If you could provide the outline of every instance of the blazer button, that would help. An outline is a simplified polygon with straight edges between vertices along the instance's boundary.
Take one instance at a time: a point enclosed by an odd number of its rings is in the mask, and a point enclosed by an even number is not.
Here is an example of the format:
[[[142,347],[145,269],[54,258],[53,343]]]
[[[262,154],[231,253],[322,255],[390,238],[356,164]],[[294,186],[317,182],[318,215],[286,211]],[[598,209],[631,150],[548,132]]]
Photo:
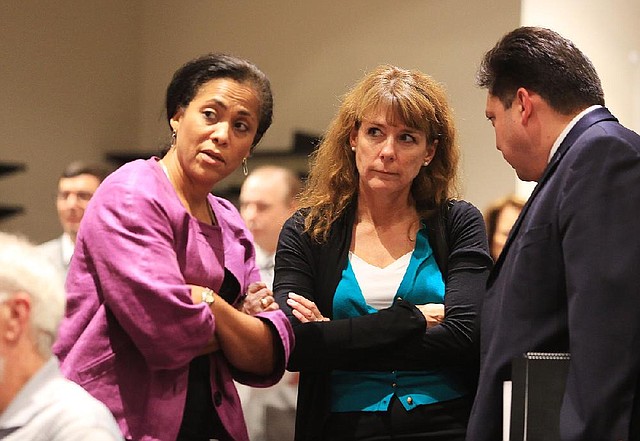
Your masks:
[[[213,401],[215,406],[217,407],[221,405],[222,403],[222,395],[220,391],[216,391],[213,396]]]

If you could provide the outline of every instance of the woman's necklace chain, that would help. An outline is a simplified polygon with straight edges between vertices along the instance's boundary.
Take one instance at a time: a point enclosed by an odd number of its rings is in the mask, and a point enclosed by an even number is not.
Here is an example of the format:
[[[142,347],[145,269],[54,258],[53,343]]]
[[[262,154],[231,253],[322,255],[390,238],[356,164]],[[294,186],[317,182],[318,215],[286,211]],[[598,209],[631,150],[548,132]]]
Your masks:
[[[211,205],[207,199],[206,206],[207,204],[207,207],[212,226],[217,226],[217,221],[212,209]]]
[[[217,221],[212,209],[212,208],[208,200],[207,199],[206,204],[208,213],[211,223],[212,227],[217,225]],[[168,170],[165,164],[164,164],[162,160],[158,161],[163,171],[167,177],[170,182],[171,182],[171,178],[170,178]]]
[[[417,229],[415,234],[412,234],[413,225],[414,225],[417,221],[419,225],[419,220],[418,220],[410,223],[409,226],[407,233],[407,237],[410,242],[415,242],[417,233]]]

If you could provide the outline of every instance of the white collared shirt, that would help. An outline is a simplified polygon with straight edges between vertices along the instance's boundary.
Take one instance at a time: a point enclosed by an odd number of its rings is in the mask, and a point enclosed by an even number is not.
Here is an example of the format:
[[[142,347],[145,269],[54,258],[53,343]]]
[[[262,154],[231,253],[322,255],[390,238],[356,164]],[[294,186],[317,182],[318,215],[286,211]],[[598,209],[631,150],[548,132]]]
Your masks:
[[[560,145],[564,140],[569,132],[577,123],[580,119],[590,112],[598,108],[603,107],[600,105],[592,105],[581,112],[572,119],[569,123],[562,131],[555,141],[550,151],[547,163],[550,163],[551,159],[555,153],[558,149]]]
[[[69,235],[64,232],[61,236],[43,243],[38,246],[38,248],[55,266],[59,271],[62,278],[66,278],[67,271],[74,251],[74,245]]]
[[[7,441],[78,441],[82,440],[103,441],[123,441],[118,425],[105,405],[93,397],[79,385],[63,377],[60,372],[57,358],[53,355],[21,389],[0,416],[0,439]]]
[[[274,273],[275,259],[275,253],[268,254],[262,249],[257,245],[255,245],[256,255],[256,263],[259,269],[261,280],[266,283],[267,287],[271,290],[273,286]]]
[[[74,251],[74,244],[71,239],[71,238],[67,233],[63,233],[61,237],[61,241],[62,261],[68,269],[68,267]]]

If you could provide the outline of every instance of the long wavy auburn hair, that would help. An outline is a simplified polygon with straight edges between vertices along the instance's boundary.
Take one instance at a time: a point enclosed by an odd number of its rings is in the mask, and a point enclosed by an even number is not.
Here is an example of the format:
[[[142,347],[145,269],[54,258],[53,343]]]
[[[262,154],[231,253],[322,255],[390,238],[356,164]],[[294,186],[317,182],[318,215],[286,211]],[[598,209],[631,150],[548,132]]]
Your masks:
[[[456,143],[456,134],[452,112],[443,87],[431,77],[417,70],[407,70],[389,65],[381,65],[361,79],[344,97],[338,112],[330,124],[320,144],[311,156],[310,169],[306,187],[300,197],[300,208],[305,209],[305,229],[316,242],[326,242],[331,226],[357,198],[359,175],[349,141],[351,132],[358,129],[363,119],[379,109],[386,109],[389,124],[402,123],[407,126],[425,133],[430,144],[438,140],[435,156],[427,167],[422,167],[412,184],[411,194],[419,215],[424,219],[429,218],[442,203],[457,194],[457,171],[459,159],[459,149]]]

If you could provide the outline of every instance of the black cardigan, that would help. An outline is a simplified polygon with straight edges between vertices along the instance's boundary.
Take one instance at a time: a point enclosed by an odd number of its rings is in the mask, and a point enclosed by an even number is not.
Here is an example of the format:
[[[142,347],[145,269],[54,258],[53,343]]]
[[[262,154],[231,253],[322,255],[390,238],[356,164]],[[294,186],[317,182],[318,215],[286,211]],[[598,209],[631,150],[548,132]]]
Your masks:
[[[299,386],[295,436],[296,441],[322,439],[322,429],[330,411],[330,373],[332,369],[353,370],[415,370],[438,367],[468,371],[473,380],[477,375],[478,345],[478,312],[488,274],[492,266],[482,214],[472,205],[463,201],[454,201],[447,210],[445,222],[438,222],[435,218],[428,222],[430,242],[437,257],[448,252],[446,263],[445,321],[441,324],[426,330],[425,316],[413,305],[399,298],[391,307],[366,316],[325,322],[300,323],[286,303],[290,291],[314,301],[325,317],[332,317],[333,296],[347,262],[355,214],[353,206],[333,225],[327,242],[322,244],[315,243],[303,230],[303,213],[298,212],[286,222],[280,235],[275,264],[274,293],[276,300],[293,325],[296,343],[288,365],[288,370],[301,372]],[[445,224],[446,245],[435,238]],[[443,259],[437,259],[442,267]]]

